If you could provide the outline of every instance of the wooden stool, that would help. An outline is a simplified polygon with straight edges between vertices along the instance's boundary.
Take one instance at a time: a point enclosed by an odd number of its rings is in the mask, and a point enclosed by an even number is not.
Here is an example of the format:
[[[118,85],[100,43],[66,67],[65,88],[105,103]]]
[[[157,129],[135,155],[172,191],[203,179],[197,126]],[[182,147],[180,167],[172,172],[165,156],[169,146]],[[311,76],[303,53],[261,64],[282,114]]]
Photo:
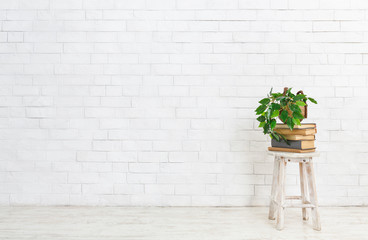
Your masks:
[[[302,212],[303,220],[308,220],[308,215],[307,208],[311,208],[311,214],[314,230],[321,230],[320,218],[318,208],[315,179],[313,164],[313,157],[319,156],[319,152],[307,153],[299,153],[283,152],[269,151],[268,154],[274,156],[273,182],[272,183],[271,200],[269,210],[269,219],[274,220],[277,211],[277,229],[282,230],[284,226],[284,207],[298,207],[302,208]],[[294,162],[299,163],[300,182],[301,192],[301,196],[285,196],[285,180],[286,164],[289,162]],[[296,199],[301,200],[301,204],[297,205],[287,204],[285,200],[291,200]]]

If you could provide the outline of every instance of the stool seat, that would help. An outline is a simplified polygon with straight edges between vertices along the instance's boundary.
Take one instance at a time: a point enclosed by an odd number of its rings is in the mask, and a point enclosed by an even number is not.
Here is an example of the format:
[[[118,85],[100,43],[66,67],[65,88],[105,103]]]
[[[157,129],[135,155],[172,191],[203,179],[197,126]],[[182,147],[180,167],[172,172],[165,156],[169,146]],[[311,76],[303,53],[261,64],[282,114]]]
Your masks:
[[[318,208],[316,189],[315,179],[313,165],[313,157],[318,157],[320,152],[304,153],[278,152],[277,151],[268,151],[268,154],[274,156],[274,164],[273,177],[269,215],[269,219],[275,219],[276,212],[277,214],[276,221],[277,219],[277,229],[282,230],[284,226],[284,209],[287,207],[302,208],[302,212],[303,220],[308,220],[308,214],[307,209],[311,209],[313,225],[314,230],[321,230],[320,218]],[[301,196],[285,196],[285,185],[286,167],[287,163],[294,163],[292,162],[300,164],[299,165]],[[289,200],[300,200],[301,204],[291,204],[286,202]]]
[[[273,151],[268,151],[268,155],[276,156],[280,157],[291,158],[302,158],[319,157],[320,155],[320,153],[316,151],[317,152],[305,153],[297,153],[291,152]]]

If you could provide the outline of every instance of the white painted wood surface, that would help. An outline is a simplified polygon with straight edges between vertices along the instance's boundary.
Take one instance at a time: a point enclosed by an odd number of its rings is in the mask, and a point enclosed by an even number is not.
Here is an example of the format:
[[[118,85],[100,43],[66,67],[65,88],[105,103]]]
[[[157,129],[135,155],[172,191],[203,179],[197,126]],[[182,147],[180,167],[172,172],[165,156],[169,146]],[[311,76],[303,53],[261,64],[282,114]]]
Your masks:
[[[305,168],[305,164],[304,164],[300,162],[299,165],[300,182],[301,196],[301,200],[304,205],[308,200],[307,194],[308,195],[307,181]],[[302,214],[303,220],[308,220],[308,209],[306,208],[302,208]]]
[[[286,152],[272,151],[268,151],[268,155],[276,156],[280,157],[289,158],[302,158],[319,157],[320,155],[320,153],[318,151],[310,153],[298,153]]]
[[[283,157],[282,156],[279,162],[279,167],[278,180],[276,194],[277,192],[277,204],[278,202],[277,215],[276,221],[277,223],[277,229],[281,231],[284,227],[284,208],[283,204],[285,203],[285,179],[286,173],[285,175],[286,162],[285,162]],[[275,161],[277,161],[276,158]]]
[[[274,221],[268,220],[267,215],[268,208],[264,207],[224,208],[200,207],[178,207],[172,208],[150,207],[23,207],[0,207],[0,240],[7,240],[131,240],[225,240],[243,240],[247,239],[268,240],[283,240],[287,239],[298,240],[312,239],[317,240],[361,240],[367,238],[368,214],[368,208],[361,207],[339,208],[320,208],[323,225],[322,231],[314,231],[309,222],[300,221],[301,215],[300,209],[286,209],[285,227],[283,231],[277,231],[274,226]]]
[[[316,207],[312,208],[311,209],[311,214],[313,222],[313,228],[316,230],[321,230],[320,215],[319,216],[318,205],[317,196],[315,179],[313,163],[312,159],[310,159],[310,162],[306,164],[306,168],[308,184],[309,194],[311,204],[312,204]]]
[[[319,156],[319,153],[306,153],[302,154],[298,153],[280,152],[277,154],[273,154],[274,160],[274,166],[272,187],[271,194],[271,199],[269,209],[269,219],[274,220],[277,212],[276,223],[276,228],[281,231],[284,227],[285,208],[302,208],[302,216],[303,220],[308,220],[308,208],[310,208],[313,222],[313,229],[319,231],[321,230],[321,225],[319,213],[315,180],[313,165],[313,156]],[[301,196],[285,196],[285,187],[286,165],[290,162],[299,163]],[[301,200],[299,204],[293,204],[285,201],[292,199],[297,199]]]
[[[279,174],[279,165],[280,167],[279,161],[274,161],[273,177],[271,194],[271,198],[269,210],[269,218],[270,220],[274,220],[275,219],[276,207],[275,200],[276,202],[276,192],[278,180],[277,178]],[[277,156],[276,158],[278,158]]]

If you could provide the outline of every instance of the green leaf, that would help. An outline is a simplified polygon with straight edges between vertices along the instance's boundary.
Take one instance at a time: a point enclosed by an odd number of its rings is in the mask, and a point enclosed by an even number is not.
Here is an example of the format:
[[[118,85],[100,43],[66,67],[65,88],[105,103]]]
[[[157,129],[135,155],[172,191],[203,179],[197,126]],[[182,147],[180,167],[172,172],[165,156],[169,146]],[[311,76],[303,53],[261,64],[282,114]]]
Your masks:
[[[272,119],[270,125],[272,131],[276,126],[276,120],[274,119]]]
[[[280,134],[278,134],[289,146],[290,144],[290,142],[288,141],[284,135]]]
[[[294,104],[292,104],[291,103],[290,108],[293,112],[301,112],[301,111],[300,107]]]
[[[278,134],[275,134],[275,137],[277,141],[280,141],[280,138]]]
[[[293,99],[295,100],[293,101],[298,101],[304,99],[305,99],[306,96],[302,94],[300,94],[296,95]]]
[[[266,134],[269,132],[269,126],[270,128],[269,124],[265,124],[263,127],[263,131],[264,129],[263,133]]]
[[[270,108],[268,108],[265,114],[266,119],[267,118],[270,118],[272,111]]]
[[[287,89],[286,95],[288,95],[289,96],[292,89],[293,88],[288,88],[288,91]]]
[[[288,117],[287,120],[287,122],[286,122],[290,130],[293,130],[294,126],[294,124],[291,117]]]
[[[280,138],[277,133],[273,132],[270,133],[270,134],[272,138],[278,140],[276,141],[280,141]]]
[[[257,115],[261,114],[266,110],[267,106],[265,105],[261,105],[255,110],[256,114]]]
[[[281,94],[281,95],[276,97],[276,100],[279,101],[286,98],[285,96]]]
[[[267,122],[260,122],[259,126],[257,127],[264,127],[266,123]]]
[[[312,103],[317,104],[317,101],[314,99],[310,97],[308,98]]]
[[[282,107],[288,106],[287,105],[288,101],[287,100],[285,97],[281,99],[280,98],[280,103]]]
[[[300,120],[297,118],[292,118],[293,123],[296,125],[301,125]]]
[[[299,112],[293,112],[293,117],[297,119],[304,119],[304,116]]]
[[[281,113],[280,118],[282,121],[282,122],[286,122],[288,116],[288,112],[285,110],[284,109]]]
[[[272,97],[276,98],[278,101],[278,98],[282,97],[284,95],[281,93],[272,93],[272,95],[271,93]]]
[[[271,139],[275,139],[274,138],[272,131],[269,135]]]
[[[305,102],[301,101],[296,101],[295,104],[299,106],[304,106],[307,104]]]
[[[279,116],[279,110],[274,110],[276,111],[273,111],[270,117],[270,118],[274,118],[278,116]]]
[[[256,119],[260,122],[264,122],[266,119],[264,116],[260,116]]]
[[[267,105],[270,101],[270,99],[269,98],[265,98],[259,101],[259,103],[263,105]]]
[[[281,105],[276,103],[272,103],[270,107],[271,109],[275,110],[279,110],[281,107]]]

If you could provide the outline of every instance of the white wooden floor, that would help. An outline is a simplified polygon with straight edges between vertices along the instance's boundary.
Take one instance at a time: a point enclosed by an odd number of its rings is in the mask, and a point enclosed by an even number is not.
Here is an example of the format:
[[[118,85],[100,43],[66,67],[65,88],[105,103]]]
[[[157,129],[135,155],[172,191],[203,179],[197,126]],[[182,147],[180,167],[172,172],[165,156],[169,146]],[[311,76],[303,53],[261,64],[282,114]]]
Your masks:
[[[368,239],[368,208],[359,207],[341,208],[321,208],[322,232],[313,231],[309,223],[301,221],[301,211],[297,209],[287,209],[286,213],[285,228],[282,232],[276,230],[274,221],[267,220],[268,208],[260,207],[228,208],[196,207],[197,208],[174,207],[168,208],[148,207],[0,207],[0,240],[12,239],[21,240],[25,239],[50,240],[68,239],[79,240],[116,240],[126,239],[130,240],[145,239],[175,240],[180,239],[220,239],[224,240],[235,239],[286,239],[290,240],[303,239],[335,239],[343,239],[356,240]]]

